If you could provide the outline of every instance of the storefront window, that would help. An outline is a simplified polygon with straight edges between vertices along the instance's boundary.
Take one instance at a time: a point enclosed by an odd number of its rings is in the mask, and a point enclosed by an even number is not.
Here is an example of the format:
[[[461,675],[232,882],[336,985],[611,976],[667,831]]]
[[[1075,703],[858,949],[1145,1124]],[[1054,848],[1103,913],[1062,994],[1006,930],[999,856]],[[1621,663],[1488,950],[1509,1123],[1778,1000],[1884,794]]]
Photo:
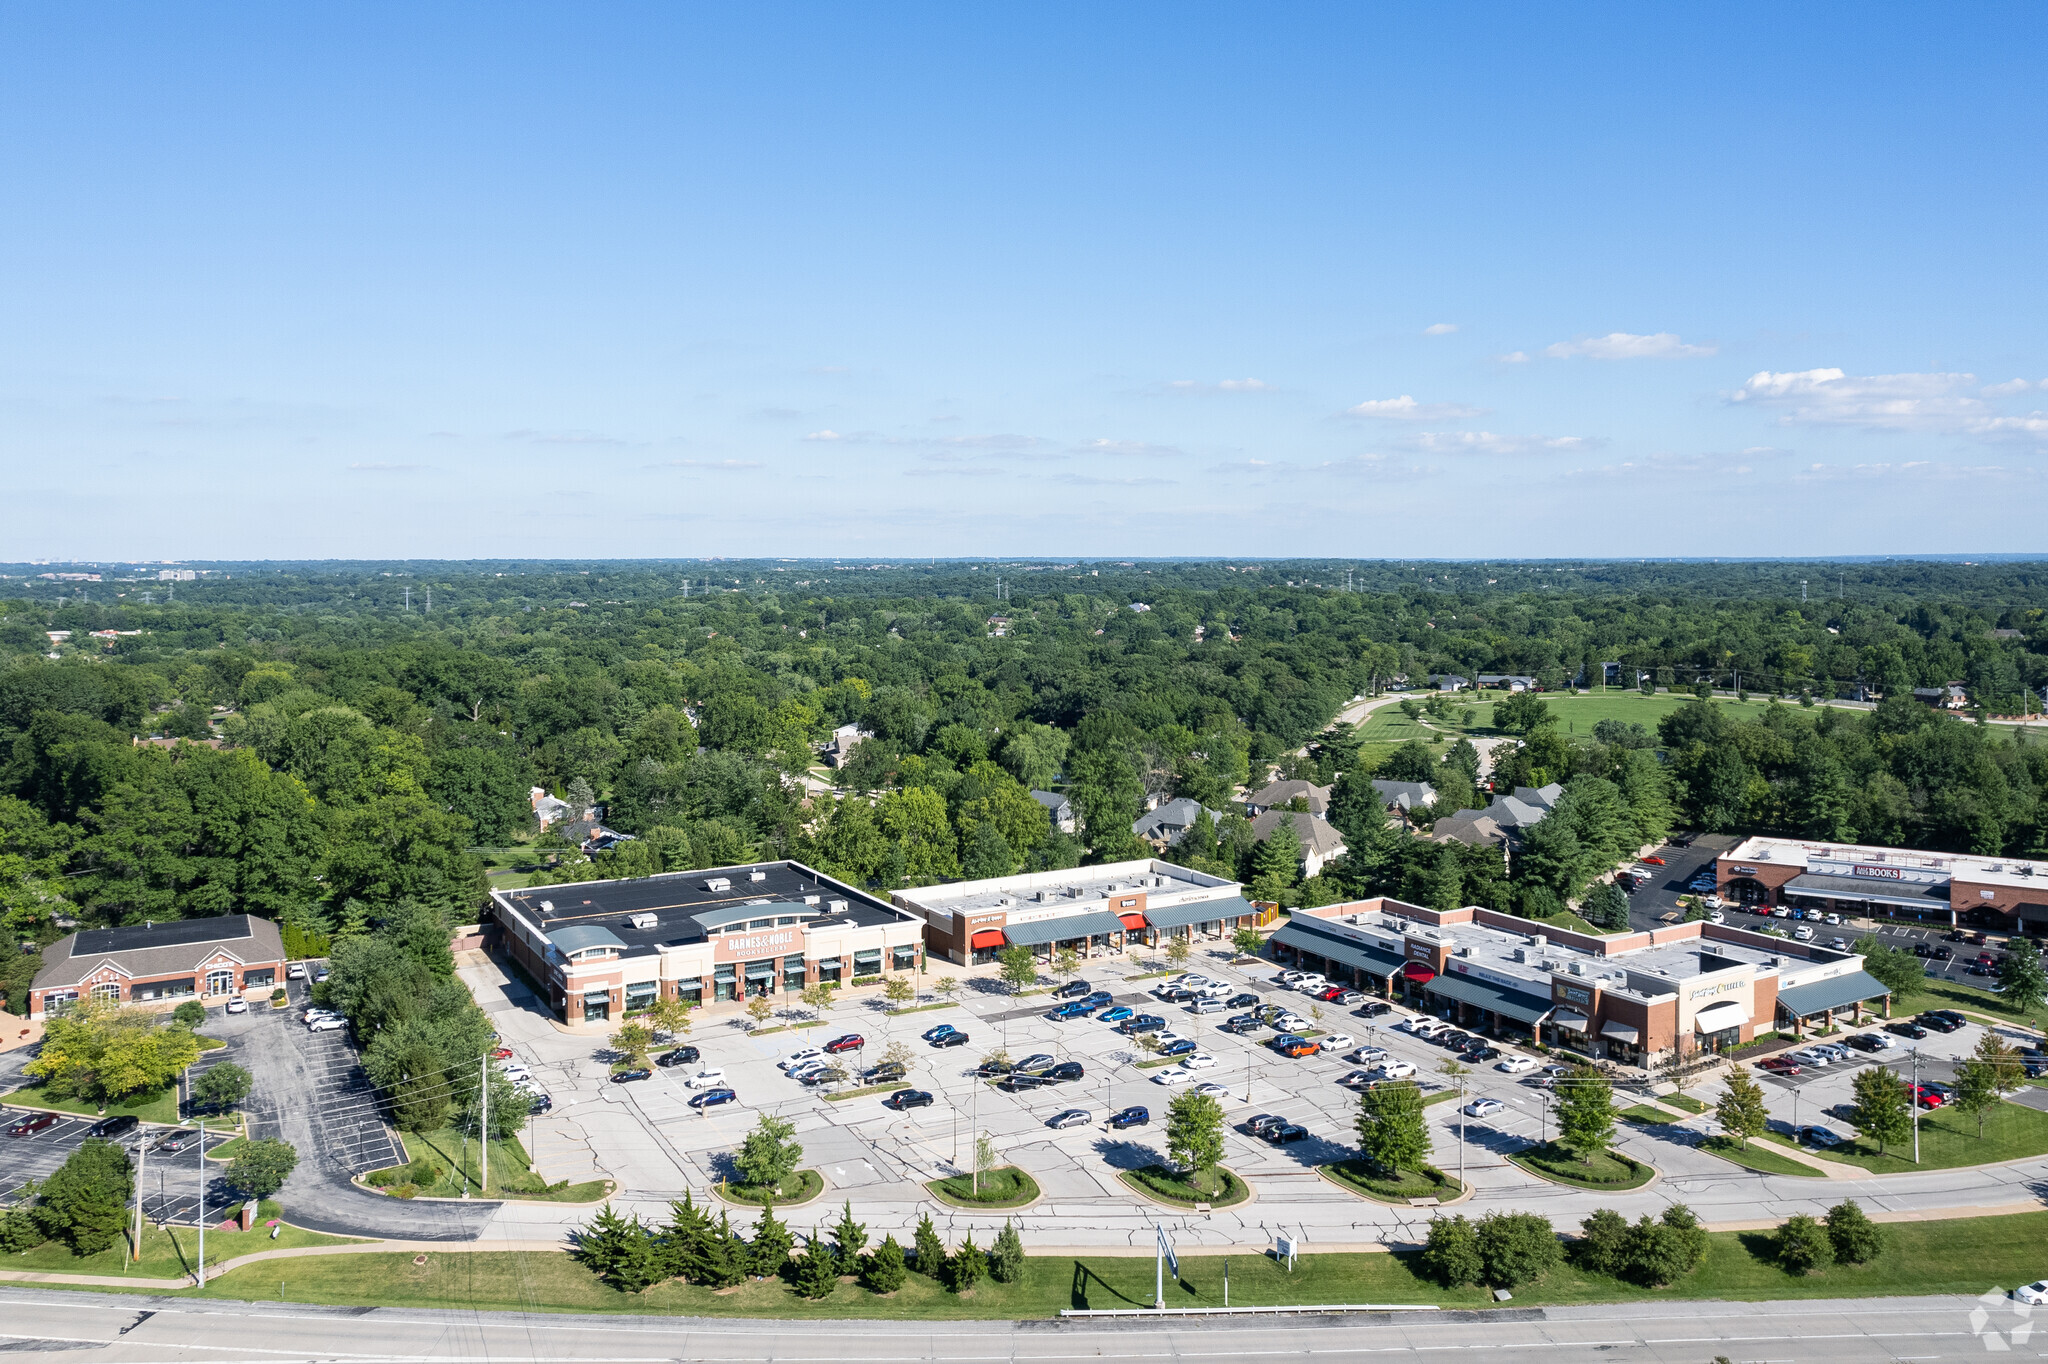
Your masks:
[[[206,994],[211,995],[225,994],[234,991],[234,973],[232,969],[210,971],[206,979]]]
[[[748,997],[765,996],[773,992],[775,975],[775,958],[745,963],[745,986]]]
[[[118,981],[94,985],[91,989],[91,996],[97,1000],[118,1000],[120,992],[120,986]]]
[[[610,994],[608,990],[594,990],[583,993],[583,1020],[587,1022],[608,1020],[610,1016]]]
[[[714,999],[718,1001],[730,1001],[736,997],[736,967],[730,963],[715,967],[714,988]]]
[[[838,957],[819,959],[817,970],[819,983],[839,983],[842,975],[842,959]]]
[[[65,1012],[72,1008],[79,998],[76,990],[50,991],[44,998],[44,1012],[54,1015]]]
[[[854,955],[854,975],[856,979],[868,976],[877,976],[881,974],[881,950],[877,948],[856,951]]]
[[[801,954],[787,955],[782,958],[783,991],[793,993],[800,993],[805,987],[806,982],[805,959]]]
[[[244,976],[244,988],[268,987],[275,984],[275,968],[265,968],[246,972]]]
[[[691,1004],[701,1004],[703,997],[702,980],[686,980],[677,982],[676,997],[681,1001]]]
[[[657,999],[659,991],[658,981],[629,984],[625,989],[624,1002],[625,1011],[629,1014],[650,1008]]]
[[[913,970],[916,964],[917,950],[915,944],[905,944],[891,947],[891,969],[898,971]]]

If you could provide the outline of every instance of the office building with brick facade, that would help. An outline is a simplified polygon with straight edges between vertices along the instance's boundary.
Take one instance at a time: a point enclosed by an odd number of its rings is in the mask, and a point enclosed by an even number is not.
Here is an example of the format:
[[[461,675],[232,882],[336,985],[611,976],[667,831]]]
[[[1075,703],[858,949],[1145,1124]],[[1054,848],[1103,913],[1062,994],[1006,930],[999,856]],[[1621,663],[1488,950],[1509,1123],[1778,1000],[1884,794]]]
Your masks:
[[[63,1012],[84,998],[129,1004],[174,1004],[190,998],[218,1002],[247,990],[269,990],[283,982],[287,958],[276,924],[250,915],[227,915],[76,932],[43,949],[44,966],[32,981],[28,1013],[32,1019]]]
[[[1808,908],[1849,915],[1915,919],[1955,925],[1965,922],[2037,934],[2048,933],[2048,861],[1955,854],[1753,836],[1717,859],[1717,879],[1721,895],[1743,904]]]

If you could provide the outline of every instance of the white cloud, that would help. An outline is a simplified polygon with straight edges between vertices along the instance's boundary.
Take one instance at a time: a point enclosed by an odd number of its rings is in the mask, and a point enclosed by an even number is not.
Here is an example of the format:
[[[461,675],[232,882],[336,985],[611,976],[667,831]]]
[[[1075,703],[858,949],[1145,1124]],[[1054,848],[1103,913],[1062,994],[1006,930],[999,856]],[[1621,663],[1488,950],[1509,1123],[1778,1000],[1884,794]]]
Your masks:
[[[1511,435],[1482,432],[1422,432],[1404,442],[1416,449],[1430,453],[1507,455],[1574,452],[1592,449],[1604,443],[1600,439],[1574,436]]]
[[[1184,453],[1175,447],[1139,441],[1098,438],[1076,447],[1076,453],[1134,457],[1176,457]]]
[[[804,435],[803,440],[817,442],[834,442],[844,440],[848,437],[827,428]]]
[[[1530,357],[1526,352],[1518,350],[1496,357],[1498,362],[1508,364],[1522,364],[1530,362]]]
[[[1346,416],[1403,422],[1420,421],[1450,421],[1482,415],[1482,409],[1451,403],[1419,403],[1412,396],[1404,394],[1396,398],[1366,401],[1347,409]]]
[[[1569,342],[1558,342],[1546,348],[1543,353],[1550,358],[1570,358],[1579,357],[1604,360],[1618,360],[1652,358],[1689,358],[1715,355],[1717,348],[1712,345],[1693,345],[1685,343],[1674,333],[1662,333],[1643,335],[1617,332],[1599,337],[1582,337]]]
[[[1450,323],[1437,323],[1426,327],[1423,331],[1424,336],[1438,336],[1456,333],[1459,329],[1458,324]]]
[[[2048,380],[2032,382],[2017,378],[2002,383],[1985,386],[1981,391],[1986,397],[2000,397],[2014,395],[2038,389],[2048,389]]]
[[[1272,391],[1274,386],[1255,378],[1217,380],[1215,381],[1181,380],[1169,382],[1166,386],[1169,390],[1179,392],[1206,392],[1247,393]]]
[[[1857,427],[1869,430],[1955,434],[1990,440],[2038,441],[2048,437],[2048,415],[1997,416],[1974,391],[1979,386],[1973,374],[1935,372],[1856,376],[1835,367],[1794,372],[1758,372],[1730,397],[1730,401],[1779,410],[1782,422]]]

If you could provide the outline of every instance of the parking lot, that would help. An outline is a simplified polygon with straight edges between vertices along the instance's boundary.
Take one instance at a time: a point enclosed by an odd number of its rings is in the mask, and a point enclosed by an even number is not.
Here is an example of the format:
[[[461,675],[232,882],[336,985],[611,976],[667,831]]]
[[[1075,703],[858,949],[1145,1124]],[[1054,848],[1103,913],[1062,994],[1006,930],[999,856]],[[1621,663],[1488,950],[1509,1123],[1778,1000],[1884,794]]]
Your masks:
[[[1688,885],[1701,869],[1711,867],[1721,853],[1732,849],[1740,840],[1739,836],[1722,834],[1702,834],[1687,847],[1668,843],[1649,854],[1664,859],[1662,868],[1649,863],[1656,876],[1630,896],[1630,924],[1633,929],[1644,930],[1662,926],[1666,915],[1681,914],[1680,898],[1696,894]]]
[[[968,1168],[976,1133],[987,1133],[1003,1161],[1028,1168],[1050,1199],[1134,1198],[1116,1172],[1163,1160],[1166,1105],[1184,1086],[1157,1083],[1164,1066],[1113,1026],[1086,1017],[1058,1023],[1045,1017],[1056,1001],[1042,992],[1018,1000],[999,987],[973,989],[954,1007],[888,1016],[877,1007],[839,1007],[819,1027],[754,1035],[728,1019],[697,1028],[685,1039],[704,1053],[696,1066],[656,1069],[650,1080],[609,1084],[603,1038],[571,1035],[492,992],[497,968],[478,962],[463,969],[523,1062],[555,1102],[552,1113],[532,1120],[529,1143],[549,1179],[611,1174],[637,1199],[670,1199],[729,1175],[731,1155],[763,1111],[791,1121],[809,1164],[825,1172],[836,1193],[882,1198],[918,1198],[917,1184]],[[1225,1163],[1270,1196],[1328,1197],[1314,1166],[1354,1153],[1357,1096],[1338,1081],[1359,1066],[1337,1054],[1285,1059],[1265,1044],[1278,1034],[1268,1027],[1240,1037],[1218,1027],[1237,1011],[1201,1016],[1147,993],[1159,980],[1126,981],[1127,964],[1097,963],[1084,975],[1121,1005],[1162,1015],[1173,1033],[1196,1042],[1216,1063],[1192,1073],[1190,1084],[1219,1083],[1227,1124]],[[786,1077],[775,1062],[846,1032],[860,1032],[867,1043],[847,1069],[866,1068],[900,1041],[915,1058],[904,1085],[931,1092],[933,1104],[901,1114],[882,1104],[887,1092],[835,1101]],[[1468,1096],[1500,1100],[1500,1112],[1464,1122],[1467,1171],[1507,1170],[1503,1155],[1551,1135],[1547,1092],[1488,1065],[1465,1077]],[[1441,1089],[1448,1052],[1390,1027],[1404,1011],[1369,1020],[1324,1003],[1320,1027],[1352,1035],[1352,1046],[1377,1046],[1416,1066],[1425,1090]],[[1081,1080],[1012,1091],[974,1073],[981,1060],[1000,1049],[1015,1061],[1033,1053],[1082,1064]],[[1276,984],[1271,962],[1228,965],[1216,955],[1196,958],[1190,968],[1308,1015],[1311,1001]],[[738,1093],[739,1102],[702,1112],[688,1108],[690,1074],[715,1067]],[[1438,1165],[1457,1169],[1459,1104],[1447,1100],[1428,1107]],[[1277,1114],[1308,1128],[1309,1139],[1274,1147],[1242,1130],[1256,1114]],[[971,1037],[965,1046],[935,1050],[919,1036],[940,1023],[952,1023]],[[1150,1109],[1150,1123],[1112,1132],[1106,1119],[1132,1104]],[[1053,1130],[1047,1119],[1076,1107],[1090,1113],[1086,1125]]]
[[[172,1128],[144,1125],[121,1136],[118,1142],[142,1163],[142,1187],[145,1215],[154,1221],[191,1221],[196,1217],[200,1199],[200,1149],[196,1127]],[[65,1116],[51,1127],[24,1137],[0,1136],[0,1207],[20,1201],[26,1183],[48,1178],[86,1139],[97,1118]],[[210,1208],[225,1208],[230,1195],[218,1183],[216,1165],[205,1197]],[[206,1149],[210,1150],[232,1138],[234,1133],[207,1132]],[[8,1125],[27,1115],[28,1110],[10,1108],[6,1110]]]

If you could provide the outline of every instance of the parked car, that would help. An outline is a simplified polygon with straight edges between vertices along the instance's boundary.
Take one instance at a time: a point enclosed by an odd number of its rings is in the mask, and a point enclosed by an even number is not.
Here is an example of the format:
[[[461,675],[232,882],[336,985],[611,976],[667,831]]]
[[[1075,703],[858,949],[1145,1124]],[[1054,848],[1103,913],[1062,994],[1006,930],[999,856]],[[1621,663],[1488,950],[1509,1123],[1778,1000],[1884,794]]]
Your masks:
[[[1186,1055],[1194,1052],[1198,1049],[1197,1044],[1192,1039],[1180,1038],[1166,1043],[1159,1048],[1158,1055],[1165,1057],[1176,1057]]]
[[[2048,1302],[2048,1279],[2013,1289],[2011,1295],[2019,1303],[2031,1305],[2040,1305]]]
[[[1099,1021],[1109,1023],[1120,1023],[1136,1017],[1136,1011],[1128,1006],[1116,1006],[1102,1012],[1098,1017]]]
[[[1244,1125],[1244,1130],[1251,1135],[1263,1136],[1264,1132],[1275,1127],[1286,1125],[1289,1120],[1282,1116],[1271,1114],[1258,1114],[1247,1120]]]
[[[907,1076],[907,1068],[903,1063],[894,1061],[885,1061],[869,1069],[863,1077],[870,1083],[884,1083],[900,1081]]]
[[[88,1129],[87,1137],[111,1140],[121,1137],[134,1130],[139,1126],[139,1119],[132,1115],[118,1115],[103,1119]]]
[[[1060,1112],[1046,1121],[1047,1128],[1062,1129],[1087,1125],[1091,1120],[1090,1110],[1074,1108]]]
[[[1283,1012],[1275,1019],[1271,1020],[1271,1026],[1286,1032],[1298,1032],[1308,1030],[1311,1025],[1309,1020],[1290,1012]]]
[[[1659,856],[1646,856],[1640,860],[1643,864],[1651,866],[1662,866],[1666,865],[1665,859]]]
[[[552,1108],[552,1101],[550,1096],[543,1092],[532,1094],[529,1110],[529,1115],[538,1115],[550,1112]]]
[[[1391,1059],[1382,1063],[1378,1068],[1379,1077],[1385,1079],[1403,1079],[1415,1076],[1419,1069],[1412,1063],[1397,1059]]]
[[[947,1049],[965,1045],[969,1040],[969,1035],[956,1030],[942,1035],[931,1043],[933,1049]]]
[[[329,969],[323,965],[316,968],[314,972],[313,979],[315,983],[325,983],[329,978]]]
[[[1811,1066],[1817,1068],[1825,1068],[1833,1059],[1816,1047],[1806,1047],[1791,1051],[1788,1055],[1803,1066]]]
[[[1049,1021],[1062,1022],[1079,1017],[1085,1017],[1091,1013],[1090,1007],[1081,1001],[1076,1000],[1061,1004],[1048,1011],[1045,1016]]]
[[[1165,1020],[1160,1016],[1149,1014],[1141,1014],[1126,1021],[1118,1026],[1118,1031],[1124,1035],[1133,1036],[1159,1031],[1165,1028]]]
[[[1085,1072],[1083,1065],[1079,1062],[1070,1060],[1053,1066],[1038,1073],[1038,1078],[1043,1082],[1052,1084],[1074,1082],[1084,1078]]]
[[[1189,1070],[1200,1070],[1214,1068],[1217,1064],[1217,1060],[1213,1055],[1199,1050],[1182,1057],[1180,1062],[1181,1066]]]
[[[1370,1064],[1379,1062],[1387,1058],[1389,1054],[1385,1049],[1372,1046],[1364,1046],[1354,1050],[1346,1059],[1361,1064]]]
[[[1517,1055],[1506,1057],[1497,1063],[1495,1068],[1500,1071],[1513,1074],[1519,1074],[1534,1070],[1538,1064],[1536,1060],[1526,1056]]]
[[[1267,1130],[1261,1134],[1264,1140],[1273,1145],[1280,1145],[1307,1139],[1310,1134],[1306,1128],[1298,1124],[1286,1123]]]
[[[1937,1012],[1928,1012],[1920,1015],[1916,1019],[1922,1026],[1944,1034],[1952,1033],[1962,1026],[1962,1020],[1949,1017]]]
[[[976,1068],[976,1075],[980,1078],[993,1078],[1010,1074],[1015,1068],[1012,1063],[1006,1060],[991,1058],[982,1061]]]
[[[338,1017],[325,1017],[307,1021],[307,1025],[309,1032],[322,1032],[342,1030],[346,1025],[345,1020]]]
[[[1088,981],[1077,979],[1058,987],[1052,993],[1052,997],[1061,1000],[1082,998],[1090,993],[1092,988]]]
[[[1843,1144],[1845,1139],[1827,1127],[1816,1125],[1804,1125],[1799,1128],[1796,1134],[1797,1140],[1802,1144],[1826,1149]]]
[[[488,1053],[492,1059],[505,1060],[512,1058],[514,1052],[510,1047],[500,1046],[495,1048]]]
[[[1503,1102],[1488,1098],[1476,1099],[1464,1106],[1463,1113],[1469,1117],[1486,1117],[1505,1110],[1506,1106]]]
[[[1782,1056],[1771,1056],[1756,1063],[1760,1069],[1770,1073],[1789,1076],[1799,1074],[1801,1069],[1798,1064]]]
[[[1226,1086],[1215,1082],[1204,1082],[1195,1086],[1193,1092],[1217,1099],[1220,1103],[1230,1101],[1230,1092]]]
[[[1374,1000],[1366,1003],[1355,1011],[1358,1016],[1368,1018],[1375,1018],[1383,1016],[1392,1011],[1392,1005],[1384,1001]]]
[[[1197,1001],[1191,1005],[1190,1011],[1197,1016],[1207,1016],[1226,1012],[1227,1006],[1222,1000],[1213,998],[1204,998]]]
[[[1167,1087],[1188,1083],[1193,1080],[1193,1072],[1176,1066],[1155,1071],[1151,1078],[1153,1083]]]
[[[1037,1053],[1028,1055],[1015,1063],[1014,1070],[1022,1072],[1032,1072],[1055,1064],[1057,1058],[1047,1053]]]
[[[1315,1054],[1317,1050],[1316,1044],[1312,1041],[1294,1034],[1283,1034],[1273,1039],[1271,1045],[1272,1049],[1282,1055],[1292,1058],[1300,1058]]]
[[[1336,1002],[1345,991],[1345,987],[1337,986],[1331,986],[1315,992],[1314,997],[1322,1002]]]
[[[189,1130],[178,1129],[162,1133],[150,1146],[151,1153],[175,1153],[181,1151],[196,1137],[196,1133]]]
[[[224,1012],[230,1014],[239,1014],[246,1013],[248,1008],[247,1002],[243,998],[237,997],[231,997],[224,1004]]]
[[[656,1061],[658,1066],[665,1068],[700,1063],[701,1053],[697,1047],[687,1045],[674,1048],[660,1055]]]
[[[824,1045],[823,1050],[830,1054],[836,1054],[863,1049],[865,1044],[864,1037],[858,1034],[846,1034],[831,1040]]]
[[[798,1082],[808,1086],[816,1086],[843,1082],[847,1077],[847,1073],[843,1068],[836,1066],[822,1066],[804,1071]]]
[[[704,1089],[722,1087],[726,1082],[726,1075],[723,1068],[709,1068],[701,1071],[685,1081],[685,1086],[694,1089]]]
[[[1930,1036],[1930,1030],[1914,1020],[1899,1020],[1888,1024],[1885,1030],[1894,1034],[1916,1040],[1924,1039]]]
[[[1149,1124],[1149,1111],[1144,1105],[1131,1105],[1111,1116],[1108,1120],[1108,1127],[1112,1130],[1121,1130]]]
[[[1356,1040],[1352,1035],[1332,1032],[1317,1040],[1319,1051],[1328,1054],[1337,1054],[1356,1045]]]
[[[916,1089],[902,1089],[894,1092],[883,1100],[885,1105],[901,1111],[915,1108],[932,1106],[935,1097],[929,1092]]]
[[[1468,1047],[1464,1054],[1465,1061],[1476,1064],[1483,1063],[1497,1059],[1503,1054],[1500,1049],[1491,1045],[1480,1045],[1472,1047]]]
[[[689,1107],[699,1111],[737,1102],[738,1098],[736,1091],[728,1087],[722,1087],[708,1090],[692,1097],[689,1101]]]
[[[621,1084],[651,1079],[653,1075],[653,1069],[646,1067],[635,1067],[621,1070],[612,1074],[611,1079],[613,1083]]]
[[[295,962],[288,965],[286,971],[286,980],[298,980],[305,979],[307,973],[304,963]]]
[[[1929,1110],[1940,1107],[1948,1100],[1946,1094],[1936,1087],[1925,1084],[1915,1086],[1909,1083],[1907,1087],[1909,1095],[1921,1108]]]
[[[1226,1001],[1226,1007],[1233,1009],[1242,1009],[1258,1007],[1261,998],[1256,994],[1249,992],[1243,992],[1233,996]]]
[[[921,1034],[921,1039],[929,1043],[935,1042],[941,1037],[960,1030],[952,1023],[943,1023],[937,1025]]]
[[[1880,1033],[1872,1032],[1852,1035],[1845,1039],[1846,1045],[1862,1052],[1875,1052],[1888,1049],[1894,1045],[1890,1038]]]

